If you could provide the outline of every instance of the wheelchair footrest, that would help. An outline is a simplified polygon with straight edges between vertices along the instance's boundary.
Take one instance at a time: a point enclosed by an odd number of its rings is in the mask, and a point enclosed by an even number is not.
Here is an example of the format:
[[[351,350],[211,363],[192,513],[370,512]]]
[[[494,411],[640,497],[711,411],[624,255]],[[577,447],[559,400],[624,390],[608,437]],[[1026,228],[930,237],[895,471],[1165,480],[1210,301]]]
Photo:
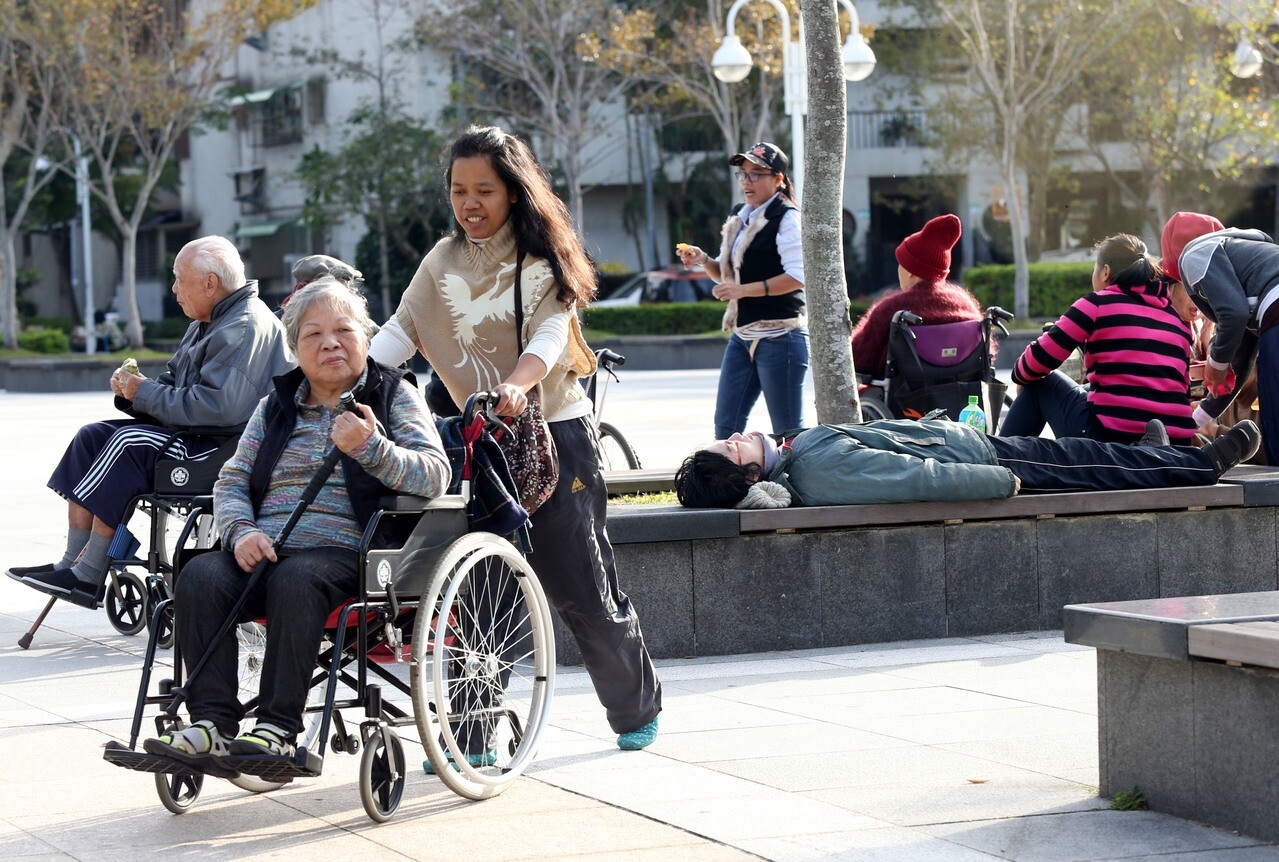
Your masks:
[[[116,741],[108,741],[105,745],[104,760],[126,769],[150,773],[194,773],[194,771],[169,758],[127,748]]]
[[[267,756],[261,758],[242,756],[219,759],[225,763],[233,763],[235,768],[242,774],[255,776],[270,781],[282,782],[296,778],[318,777],[321,773],[323,764],[323,757],[304,748],[299,748],[291,760]]]

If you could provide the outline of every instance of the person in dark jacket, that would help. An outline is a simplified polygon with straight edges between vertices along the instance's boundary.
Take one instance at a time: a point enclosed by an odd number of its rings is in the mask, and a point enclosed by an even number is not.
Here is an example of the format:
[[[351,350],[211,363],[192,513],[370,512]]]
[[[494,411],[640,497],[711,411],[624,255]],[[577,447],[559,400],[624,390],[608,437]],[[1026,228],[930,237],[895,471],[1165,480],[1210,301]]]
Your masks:
[[[359,592],[358,549],[364,531],[384,497],[399,492],[433,499],[447,489],[451,470],[433,421],[416,388],[397,370],[372,362],[367,354],[371,325],[364,299],[335,278],[326,275],[295,294],[285,308],[283,323],[300,367],[275,379],[273,392],[259,404],[242,435],[236,454],[224,465],[214,489],[214,513],[224,549],[196,556],[184,566],[175,588],[175,631],[188,671],[213,647],[207,668],[187,683],[191,726],[144,742],[146,752],[167,757],[199,771],[219,770],[215,757],[291,758],[302,723],[302,713],[326,618],[342,600]],[[255,727],[240,735],[244,709],[238,697],[237,640],[233,637],[214,638],[245,587],[246,578],[264,558],[274,563],[258,581],[244,608],[243,620],[267,617],[269,629]],[[331,444],[344,452],[341,461],[276,554],[273,544]],[[356,409],[345,413],[337,408],[342,392],[356,391]]]
[[[1184,285],[1194,303],[1215,326],[1204,368],[1204,385],[1209,395],[1195,409],[1194,421],[1201,428],[1229,408],[1255,364],[1266,462],[1279,464],[1279,325],[1279,246],[1263,231],[1226,228],[1214,217],[1199,213],[1177,212],[1167,222],[1161,235],[1162,265],[1167,274]]]
[[[53,564],[9,568],[7,575],[43,592],[92,608],[105,574],[109,546],[132,498],[152,489],[155,459],[161,447],[178,429],[235,427],[243,424],[270,386],[271,378],[293,367],[280,323],[258,296],[256,282],[245,283],[245,269],[232,242],[220,236],[206,236],[186,244],[175,257],[173,291],[182,310],[192,322],[163,374],[153,380],[123,366],[110,376],[116,407],[133,418],[92,423],[79,429],[47,485],[68,501],[68,537],[63,557]],[[218,442],[209,437],[187,436],[168,451],[179,458],[195,461],[213,454]]]
[[[716,437],[721,438],[744,429],[750,413],[762,392],[775,434],[802,425],[804,377],[809,363],[809,336],[806,328],[803,261],[799,212],[795,204],[786,155],[774,144],[761,142],[729,158],[742,187],[745,203],[734,208],[724,225],[720,256],[714,259],[697,246],[680,244],[676,250],[686,268],[701,264],[717,283],[712,295],[728,303],[722,326],[732,332],[722,361],[714,419]]]
[[[689,455],[677,471],[675,481],[679,503],[692,508],[765,508],[1010,498],[1020,491],[1094,491],[1210,485],[1257,450],[1261,436],[1254,423],[1245,420],[1205,447],[1123,445],[1079,437],[1057,438],[988,436],[962,422],[927,420],[879,420],[863,424],[823,425],[775,440],[757,432],[714,442]]]

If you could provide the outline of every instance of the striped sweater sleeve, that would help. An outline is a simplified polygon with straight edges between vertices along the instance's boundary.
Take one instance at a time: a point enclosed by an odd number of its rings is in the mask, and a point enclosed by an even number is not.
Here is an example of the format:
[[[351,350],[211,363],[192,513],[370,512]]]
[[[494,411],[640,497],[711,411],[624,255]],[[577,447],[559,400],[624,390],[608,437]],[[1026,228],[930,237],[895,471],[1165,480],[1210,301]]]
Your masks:
[[[1046,332],[1028,346],[1015,364],[1012,375],[1013,381],[1020,386],[1040,380],[1059,367],[1069,357],[1072,352],[1086,342],[1095,328],[1097,311],[1093,294],[1076,301],[1066,313]]]

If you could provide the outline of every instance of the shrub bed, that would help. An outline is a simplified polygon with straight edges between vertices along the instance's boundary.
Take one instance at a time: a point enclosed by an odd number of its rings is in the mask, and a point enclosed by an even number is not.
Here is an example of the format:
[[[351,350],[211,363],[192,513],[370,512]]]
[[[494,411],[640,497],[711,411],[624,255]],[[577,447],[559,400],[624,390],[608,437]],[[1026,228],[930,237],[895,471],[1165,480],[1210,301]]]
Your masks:
[[[618,336],[643,335],[694,335],[720,331],[725,305],[717,300],[694,303],[659,303],[622,307],[588,308],[583,315],[583,326],[595,331]],[[871,304],[864,300],[853,300],[850,304],[850,314],[854,325]]]
[[[56,329],[25,330],[17,335],[18,346],[23,349],[38,353],[47,354],[67,353],[71,349],[68,337],[63,331]]]
[[[1094,266],[1089,263],[1061,263],[1046,262],[1029,264],[1029,313],[1031,317],[1058,318],[1076,299],[1092,291],[1091,278]],[[1014,305],[1014,281],[1015,269],[1014,265],[988,265],[969,268],[964,273],[964,283],[984,307],[996,305],[1012,312]]]

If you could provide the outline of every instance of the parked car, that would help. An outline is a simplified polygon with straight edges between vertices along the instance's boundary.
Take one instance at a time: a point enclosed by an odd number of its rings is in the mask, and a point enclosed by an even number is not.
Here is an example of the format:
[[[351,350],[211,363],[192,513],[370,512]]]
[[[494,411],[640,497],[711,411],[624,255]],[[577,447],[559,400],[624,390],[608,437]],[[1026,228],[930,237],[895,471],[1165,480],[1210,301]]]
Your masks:
[[[676,264],[650,271],[645,274],[646,280],[641,301],[645,303],[672,302],[695,302],[714,299],[711,292],[716,282],[701,269],[688,269]]]
[[[711,291],[715,283],[702,269],[686,269],[676,264],[638,274],[604,297],[592,303],[592,307],[634,306],[643,303],[692,302],[714,299]]]

